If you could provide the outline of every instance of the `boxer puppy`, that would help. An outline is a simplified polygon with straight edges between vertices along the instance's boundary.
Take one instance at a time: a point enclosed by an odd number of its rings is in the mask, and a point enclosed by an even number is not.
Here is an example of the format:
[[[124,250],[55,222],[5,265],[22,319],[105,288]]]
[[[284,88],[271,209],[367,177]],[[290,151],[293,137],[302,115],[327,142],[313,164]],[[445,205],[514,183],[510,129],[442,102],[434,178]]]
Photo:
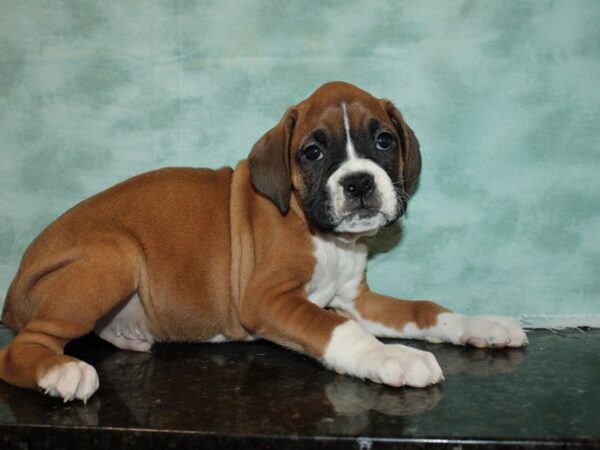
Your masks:
[[[433,354],[397,344],[384,344],[375,337],[411,338],[481,347],[519,347],[528,343],[524,332],[513,319],[487,316],[469,317],[452,312],[432,302],[400,300],[370,292],[365,277],[368,237],[398,220],[415,185],[422,164],[416,137],[394,105],[345,82],[331,82],[319,88],[307,99],[287,110],[280,122],[255,144],[247,160],[240,161],[234,169],[167,168],[137,176],[94,196],[72,208],[45,229],[27,249],[7,295],[2,320],[18,334],[0,354],[0,378],[13,385],[37,389],[65,400],[87,400],[100,386],[96,370],[87,363],[63,354],[65,343],[92,331],[122,350],[149,351],[154,342],[217,342],[263,338],[314,357],[338,372],[392,386],[422,387],[443,381],[443,373]]]

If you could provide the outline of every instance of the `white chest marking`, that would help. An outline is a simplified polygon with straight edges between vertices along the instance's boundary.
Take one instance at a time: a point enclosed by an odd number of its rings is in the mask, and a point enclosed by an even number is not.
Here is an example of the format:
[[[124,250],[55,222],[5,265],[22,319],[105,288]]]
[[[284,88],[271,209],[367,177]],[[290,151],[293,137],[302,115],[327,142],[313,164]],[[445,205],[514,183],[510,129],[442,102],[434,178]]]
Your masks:
[[[367,260],[367,246],[361,243],[344,241],[332,236],[314,235],[313,240],[315,247],[315,256],[317,261],[311,281],[306,285],[305,289],[308,299],[312,302],[322,307],[326,307],[332,303],[348,303],[353,301],[358,293],[358,288],[362,280]]]
[[[346,135],[346,149],[348,160],[356,159],[357,157],[355,148],[350,135],[350,126],[346,103],[342,103],[343,118]]]

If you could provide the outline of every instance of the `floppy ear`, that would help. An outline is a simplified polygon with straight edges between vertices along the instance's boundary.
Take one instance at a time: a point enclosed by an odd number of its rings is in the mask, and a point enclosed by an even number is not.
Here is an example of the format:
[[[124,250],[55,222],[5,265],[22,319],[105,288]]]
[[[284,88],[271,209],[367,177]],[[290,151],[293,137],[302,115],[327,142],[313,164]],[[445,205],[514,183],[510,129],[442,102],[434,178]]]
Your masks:
[[[278,124],[259,139],[253,147],[248,158],[251,181],[255,188],[275,203],[283,214],[288,213],[291,191],[290,146],[292,134],[298,112],[293,108],[289,108]]]
[[[385,109],[402,141],[403,174],[406,192],[411,196],[417,188],[417,182],[421,169],[421,155],[419,149],[419,143],[413,131],[405,122],[399,110],[395,107],[390,100],[382,100]]]

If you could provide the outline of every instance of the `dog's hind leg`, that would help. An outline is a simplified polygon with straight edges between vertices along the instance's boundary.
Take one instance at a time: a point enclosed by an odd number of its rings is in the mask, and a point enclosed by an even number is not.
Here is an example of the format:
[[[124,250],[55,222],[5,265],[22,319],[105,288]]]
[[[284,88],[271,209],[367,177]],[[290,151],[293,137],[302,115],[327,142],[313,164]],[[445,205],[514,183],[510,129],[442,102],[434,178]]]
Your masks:
[[[80,399],[85,402],[99,387],[97,371],[87,363],[63,354],[64,347],[69,341],[91,332],[96,322],[124,299],[130,297],[137,287],[138,275],[135,253],[114,242],[77,249],[78,257],[35,280],[25,280],[20,284],[32,286],[28,289],[18,289],[20,299],[9,293],[10,303],[5,309],[5,316],[14,317],[15,308],[21,311],[30,310],[30,316],[9,346],[0,352],[0,379],[20,387],[39,389],[52,396],[60,397],[65,401]]]

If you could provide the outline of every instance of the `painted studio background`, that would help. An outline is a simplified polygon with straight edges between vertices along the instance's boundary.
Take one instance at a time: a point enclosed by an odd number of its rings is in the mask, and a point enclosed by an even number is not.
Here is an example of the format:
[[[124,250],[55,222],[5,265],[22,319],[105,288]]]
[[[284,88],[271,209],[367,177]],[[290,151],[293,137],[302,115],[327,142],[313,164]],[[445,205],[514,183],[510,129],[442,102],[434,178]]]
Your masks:
[[[247,155],[253,143],[280,119],[287,106],[299,102],[325,81],[343,79],[396,103],[421,141],[424,165],[420,186],[401,229],[386,230],[368,267],[371,288],[397,297],[434,299],[457,311],[521,316],[525,323],[600,323],[600,2],[594,0],[534,1],[223,1],[41,1],[0,0],[0,291],[3,297],[27,244],[53,219],[75,203],[127,177],[163,166],[229,166]]]

